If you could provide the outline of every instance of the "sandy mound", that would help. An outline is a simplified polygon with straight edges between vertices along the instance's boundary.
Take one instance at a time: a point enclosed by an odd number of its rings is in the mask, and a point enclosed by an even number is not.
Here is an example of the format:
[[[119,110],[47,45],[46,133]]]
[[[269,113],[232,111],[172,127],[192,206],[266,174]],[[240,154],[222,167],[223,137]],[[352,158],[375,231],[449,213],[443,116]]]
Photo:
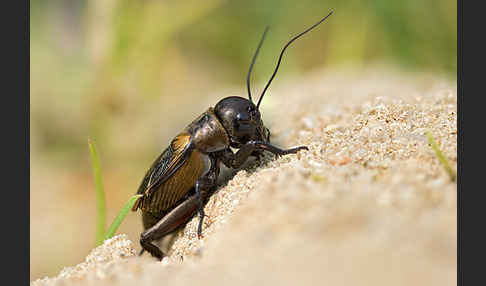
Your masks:
[[[455,285],[457,280],[456,183],[450,180],[427,141],[425,133],[429,129],[455,170],[457,146],[456,83],[428,75],[408,75],[376,70],[352,74],[333,74],[317,73],[304,80],[276,85],[272,93],[263,102],[263,116],[277,145],[284,146],[308,145],[311,150],[277,159],[268,156],[260,166],[253,164],[237,173],[208,201],[202,241],[196,235],[197,219],[192,220],[183,231],[177,234],[169,257],[159,262],[147,255],[137,257],[134,249],[139,237],[132,237],[133,243],[124,235],[117,236],[92,251],[83,263],[71,268],[65,268],[58,277],[35,280],[31,285],[187,285],[280,285],[315,284],[360,285]]]

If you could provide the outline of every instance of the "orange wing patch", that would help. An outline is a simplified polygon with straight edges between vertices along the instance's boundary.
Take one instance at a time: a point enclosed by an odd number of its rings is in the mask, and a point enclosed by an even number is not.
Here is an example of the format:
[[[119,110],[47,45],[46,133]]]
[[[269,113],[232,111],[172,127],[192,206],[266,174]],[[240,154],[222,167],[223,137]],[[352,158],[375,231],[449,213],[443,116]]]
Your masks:
[[[171,143],[175,151],[180,150],[180,151],[184,150],[186,146],[190,143],[191,139],[191,138],[190,134],[186,131],[185,131],[176,136]]]

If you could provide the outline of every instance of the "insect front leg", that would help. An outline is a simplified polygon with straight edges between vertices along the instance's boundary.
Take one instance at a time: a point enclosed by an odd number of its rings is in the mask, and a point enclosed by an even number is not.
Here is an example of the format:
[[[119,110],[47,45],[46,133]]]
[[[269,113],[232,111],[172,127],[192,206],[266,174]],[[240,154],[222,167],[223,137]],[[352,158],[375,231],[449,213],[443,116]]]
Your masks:
[[[221,161],[227,166],[235,169],[240,167],[248,158],[254,151],[267,151],[279,156],[296,153],[301,150],[308,150],[308,147],[302,146],[297,147],[288,149],[281,149],[268,143],[260,141],[249,141],[244,145],[234,154],[229,148],[221,152]]]

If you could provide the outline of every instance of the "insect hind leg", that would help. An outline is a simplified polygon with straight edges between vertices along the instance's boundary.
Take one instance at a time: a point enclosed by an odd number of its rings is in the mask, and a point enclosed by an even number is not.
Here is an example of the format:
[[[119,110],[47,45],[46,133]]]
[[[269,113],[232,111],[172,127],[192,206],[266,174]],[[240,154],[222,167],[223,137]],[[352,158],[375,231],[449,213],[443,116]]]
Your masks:
[[[155,245],[151,242],[158,240],[175,231],[181,226],[185,224],[194,214],[197,210],[199,206],[197,195],[192,195],[172,210],[158,222],[150,228],[145,231],[141,234],[140,243],[143,249],[148,251],[153,256],[161,260],[166,255]]]
[[[201,237],[203,219],[205,215],[204,210],[204,202],[207,200],[219,174],[219,168],[214,158],[211,158],[212,161],[210,170],[203,176],[198,179],[194,188],[196,192],[186,198],[173,209],[160,219],[157,223],[146,230],[141,234],[140,243],[143,249],[148,251],[153,256],[160,260],[166,255],[155,245],[152,242],[160,239],[182,227],[187,221],[193,217],[196,212],[199,212],[198,236]]]

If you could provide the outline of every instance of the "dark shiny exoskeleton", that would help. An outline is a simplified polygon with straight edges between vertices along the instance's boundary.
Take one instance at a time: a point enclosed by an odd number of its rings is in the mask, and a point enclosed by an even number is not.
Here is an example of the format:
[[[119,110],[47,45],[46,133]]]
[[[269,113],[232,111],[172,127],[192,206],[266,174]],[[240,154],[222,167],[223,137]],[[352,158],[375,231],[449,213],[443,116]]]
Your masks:
[[[263,123],[259,109],[261,101],[266,90],[276,74],[285,50],[294,40],[311,30],[325,20],[332,12],[317,23],[295,37],[285,45],[280,55],[277,66],[271,78],[265,87],[260,97],[257,106],[253,103],[250,90],[250,76],[252,68],[268,29],[264,33],[251,63],[247,79],[248,95],[250,99],[234,96],[225,98],[199,116],[174,138],[167,149],[155,160],[143,179],[137,193],[143,195],[136,202],[132,210],[142,209],[143,226],[145,230],[141,235],[140,243],[143,248],[141,254],[145,250],[158,259],[162,259],[165,255],[153,242],[161,239],[184,225],[191,218],[199,212],[198,236],[201,236],[202,224],[205,215],[203,205],[210,195],[218,177],[221,163],[230,168],[238,169],[246,162],[249,156],[261,156],[263,151],[267,151],[279,156],[296,153],[301,150],[307,150],[306,145],[289,149],[281,149],[270,144],[270,133]],[[235,154],[229,147],[239,149]]]

